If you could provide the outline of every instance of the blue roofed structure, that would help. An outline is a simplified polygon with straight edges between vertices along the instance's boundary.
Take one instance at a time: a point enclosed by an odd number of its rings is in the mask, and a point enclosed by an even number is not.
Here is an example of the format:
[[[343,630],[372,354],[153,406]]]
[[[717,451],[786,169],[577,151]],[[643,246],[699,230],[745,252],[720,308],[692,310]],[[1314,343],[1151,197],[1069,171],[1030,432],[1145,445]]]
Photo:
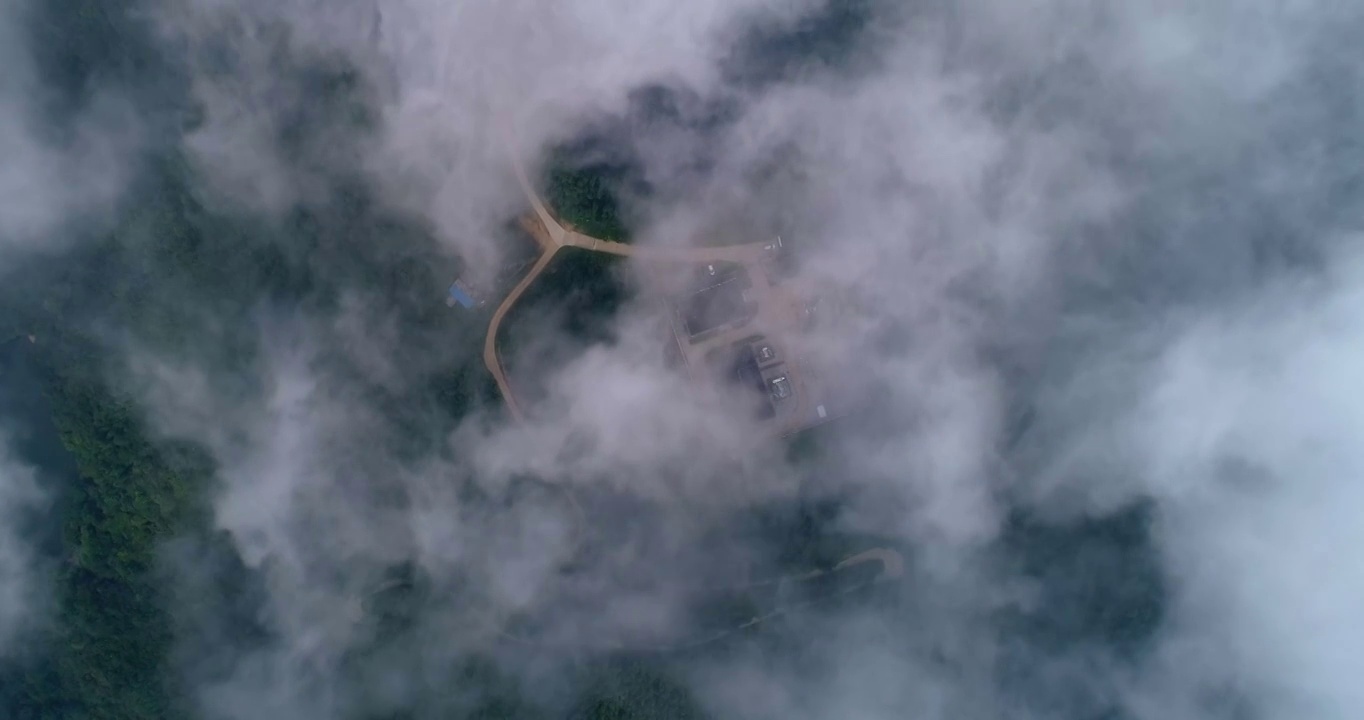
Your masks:
[[[478,304],[461,285],[458,280],[449,287],[448,291],[449,299],[446,304],[452,305],[458,303],[466,308],[472,308],[478,305]]]

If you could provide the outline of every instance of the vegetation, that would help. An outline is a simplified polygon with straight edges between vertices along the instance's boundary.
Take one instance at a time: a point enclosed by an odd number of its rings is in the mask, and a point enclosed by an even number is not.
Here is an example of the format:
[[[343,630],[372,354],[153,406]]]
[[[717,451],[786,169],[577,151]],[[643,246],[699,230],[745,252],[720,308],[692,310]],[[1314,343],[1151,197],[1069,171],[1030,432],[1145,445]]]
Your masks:
[[[153,447],[132,408],[89,379],[50,375],[42,380],[56,427],[30,423],[30,430],[57,434],[71,453],[67,457],[44,456],[48,476],[63,478],[67,485],[52,489],[62,493],[62,524],[56,592],[58,624],[46,635],[42,649],[19,665],[0,669],[0,696],[13,718],[167,718],[179,716],[183,710],[173,673],[166,672],[172,638],[165,597],[157,575],[156,554],[160,544],[175,532],[186,530],[195,496],[211,474],[206,460],[189,447]],[[47,438],[38,436],[30,441],[45,445]]]
[[[866,50],[869,31],[875,24],[876,0],[826,0],[822,4],[790,25],[774,28],[755,27],[730,56],[724,66],[725,75],[733,83],[755,87],[796,79],[802,75],[820,72],[845,72],[858,57],[858,52]]]
[[[0,714],[15,718],[171,718],[192,716],[183,670],[201,661],[176,656],[178,645],[203,629],[178,624],[169,611],[174,589],[182,585],[159,560],[172,538],[188,538],[213,552],[215,569],[237,567],[202,590],[221,611],[250,585],[229,541],[209,536],[204,504],[215,470],[200,447],[148,432],[146,410],[122,384],[129,375],[108,343],[112,339],[206,372],[227,396],[260,393],[261,326],[251,320],[265,314],[314,320],[329,364],[318,372],[343,380],[389,419],[390,433],[378,438],[398,457],[418,455],[469,409],[496,399],[471,343],[457,342],[481,330],[440,302],[448,279],[456,273],[426,229],[377,205],[358,176],[336,167],[323,200],[297,206],[281,220],[213,210],[199,201],[199,180],[174,148],[157,148],[148,156],[126,210],[110,230],[83,239],[64,257],[32,259],[0,285],[0,311],[6,334],[35,335],[38,343],[16,342],[32,355],[55,434],[68,452],[42,461],[66,481],[58,488],[61,534],[53,543],[58,565],[52,626],[39,651],[0,666]],[[323,66],[304,85],[316,94],[298,102],[315,113],[281,127],[281,152],[296,158],[322,153],[300,126],[332,123],[339,132],[366,132],[364,113],[348,112],[365,92],[352,73]],[[339,316],[356,306],[394,320],[393,342],[436,351],[399,358],[407,384],[393,389],[376,384],[333,329]],[[260,638],[253,618],[224,612],[208,621],[228,624],[227,639]],[[95,63],[76,63],[53,49],[51,60],[72,73],[62,76],[74,86],[94,81]],[[88,32],[114,29],[97,16],[117,11],[100,4]],[[123,54],[118,42],[69,51]]]
[[[617,195],[620,182],[620,173],[602,164],[576,165],[560,157],[551,166],[547,174],[547,202],[560,219],[587,235],[607,240],[626,242],[630,239],[630,233],[623,220]]]
[[[559,316],[559,329],[569,336],[587,341],[605,342],[612,340],[610,321],[621,306],[629,300],[631,293],[620,272],[622,257],[570,247],[561,249],[552,262],[523,296],[516,307],[520,314],[530,316]]]
[[[18,335],[42,399],[0,397],[0,415],[24,405],[39,439],[23,451],[55,479],[54,533],[45,539],[55,578],[50,628],[32,653],[0,663],[0,715],[18,720],[70,718],[124,720],[194,717],[188,673],[224,672],[183,648],[211,646],[224,656],[270,640],[252,604],[261,580],[237,558],[231,539],[212,533],[206,506],[217,468],[202,447],[151,431],[148,410],[126,384],[129,373],[111,348],[125,344],[205,372],[223,397],[259,397],[269,378],[261,367],[271,350],[258,317],[284,323],[289,336],[305,323],[319,349],[316,373],[329,391],[352,393],[383,425],[367,440],[400,460],[428,458],[454,424],[473,410],[497,405],[496,391],[477,356],[482,328],[471,314],[447,310],[440,299],[459,266],[443,254],[426,226],[378,203],[361,168],[347,166],[337,138],[364,138],[376,123],[363,77],[335,59],[293,58],[281,33],[278,66],[293,79],[270,150],[317,191],[276,218],[204,204],[201,180],[177,148],[181,131],[203,120],[184,91],[183,63],[148,38],[137,1],[53,0],[29,3],[37,65],[50,92],[51,133],[70,132],[64,121],[111,85],[138,102],[157,141],[132,170],[138,181],[112,227],[87,230],[68,254],[31,260],[0,282],[0,341]],[[1007,631],[1043,643],[1072,647],[1098,636],[1136,653],[1160,617],[1160,586],[1145,534],[1148,515],[1138,511],[1066,531],[1018,520],[1004,542],[1026,547],[1018,572],[1041,581],[1057,614],[1004,617]],[[463,656],[437,668],[411,648],[429,628],[422,620],[430,589],[402,569],[391,586],[368,602],[377,632],[344,671],[362,696],[377,667],[406,669],[438,686],[431,706],[386,707],[364,718],[468,717],[489,719],[563,717],[529,700],[520,682],[487,656]],[[529,323],[545,320],[571,351],[614,340],[610,320],[630,295],[616,266],[618,257],[565,248],[515,309],[500,340],[511,359],[530,342]],[[672,667],[656,658],[589,659],[566,709],[574,720],[704,717]],[[630,174],[621,163],[563,149],[549,163],[546,197],[565,221],[596,237],[629,240],[622,200]],[[741,541],[772,549],[771,566],[791,572],[826,566],[876,541],[828,532],[838,508],[828,503],[754,513]],[[748,82],[788,78],[793,63],[774,59],[798,45],[832,66],[862,29],[864,2],[851,2],[768,42]],[[360,324],[397,348],[421,348],[385,357],[402,383],[376,378],[340,327],[351,312],[361,313]],[[717,596],[697,610],[704,620],[728,627],[765,607],[756,596]],[[171,542],[192,546],[216,572],[208,581],[174,577],[160,559]],[[818,433],[807,433],[792,449],[793,457],[816,456]],[[205,607],[188,607],[176,595],[188,586]]]
[[[504,361],[518,388],[525,388],[529,401],[545,391],[533,382],[547,374],[543,370],[565,361],[591,344],[615,342],[611,319],[632,294],[619,271],[621,257],[569,247],[561,249],[552,261],[509,312],[502,325],[497,339]],[[552,352],[522,352],[544,342],[546,337],[553,340]]]
[[[1057,648],[1098,641],[1123,653],[1137,652],[1157,627],[1163,610],[1164,586],[1148,535],[1153,512],[1149,504],[1137,504],[1105,517],[1092,518],[1066,525],[1047,524],[1025,516],[1012,517],[1000,545],[1013,550],[1022,576],[1035,578],[1048,594],[1037,605],[1046,611],[1010,617],[1010,623],[1036,644]]]
[[[667,668],[658,663],[632,658],[618,658],[593,668],[592,675],[586,683],[586,690],[568,716],[570,720],[699,720],[706,716],[688,690],[671,676]]]
[[[1106,515],[1060,524],[1050,523],[1018,513],[1011,517],[999,543],[1000,552],[1015,573],[1031,581],[1040,594],[1027,608],[1014,607],[1000,612],[997,619],[1002,646],[996,670],[1001,688],[1036,716],[1126,718],[1127,714],[1114,705],[1114,695],[1091,683],[1057,683],[1051,675],[1057,666],[1091,666],[1096,656],[1120,661],[1136,659],[1150,644],[1163,617],[1166,590],[1150,535],[1153,507],[1148,503],[1139,503]]]

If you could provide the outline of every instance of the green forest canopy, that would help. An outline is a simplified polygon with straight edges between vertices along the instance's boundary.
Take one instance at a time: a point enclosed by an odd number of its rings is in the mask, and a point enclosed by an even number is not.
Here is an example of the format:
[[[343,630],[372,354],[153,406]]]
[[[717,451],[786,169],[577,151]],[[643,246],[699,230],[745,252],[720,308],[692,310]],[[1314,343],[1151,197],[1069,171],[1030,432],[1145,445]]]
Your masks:
[[[623,220],[617,195],[618,177],[603,165],[575,166],[561,159],[551,165],[547,173],[547,201],[559,218],[587,235],[607,240],[626,242],[631,235]]]

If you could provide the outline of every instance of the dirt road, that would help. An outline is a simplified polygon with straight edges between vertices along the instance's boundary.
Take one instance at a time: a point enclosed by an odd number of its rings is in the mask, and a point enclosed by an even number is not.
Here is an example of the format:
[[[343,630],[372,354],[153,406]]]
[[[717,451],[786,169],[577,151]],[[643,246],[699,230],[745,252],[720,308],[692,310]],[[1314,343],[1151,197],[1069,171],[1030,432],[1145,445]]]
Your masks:
[[[550,263],[559,248],[542,252],[536,262],[496,309],[490,321],[484,344],[483,358],[486,366],[493,376],[503,397],[509,413],[516,422],[524,422],[524,416],[511,389],[497,352],[497,337],[501,323],[509,310],[540,274]]]
[[[502,322],[510,309],[564,246],[657,262],[706,263],[729,262],[745,264],[753,272],[764,251],[763,243],[717,247],[698,247],[678,248],[655,246],[638,246],[596,238],[562,227],[533,188],[521,162],[512,137],[508,134],[506,142],[516,178],[532,207],[535,222],[522,222],[541,247],[541,254],[535,263],[495,310],[486,333],[483,356],[485,364],[497,384],[512,417],[519,422],[524,420],[524,414],[515,399],[498,353],[496,340]]]

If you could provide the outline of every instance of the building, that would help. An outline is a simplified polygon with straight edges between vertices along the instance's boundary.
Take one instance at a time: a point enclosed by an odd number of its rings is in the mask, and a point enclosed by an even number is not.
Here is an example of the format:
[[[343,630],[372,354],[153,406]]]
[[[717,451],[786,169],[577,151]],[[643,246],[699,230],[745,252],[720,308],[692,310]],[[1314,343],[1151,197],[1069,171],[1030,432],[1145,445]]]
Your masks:
[[[469,292],[468,288],[457,279],[448,289],[448,296],[446,304],[452,307],[457,303],[465,308],[470,308],[481,306],[483,302],[474,298],[473,294]]]
[[[751,348],[755,359],[759,366],[767,366],[779,362],[778,354],[771,343],[765,340],[760,340],[752,343]]]
[[[747,294],[751,282],[746,272],[740,267],[717,273],[708,272],[706,285],[695,291],[682,302],[678,310],[685,334],[693,343],[730,328],[741,326],[756,314],[757,305]]]
[[[697,263],[690,286],[668,301],[674,348],[694,380],[712,382],[732,389],[741,414],[750,408],[756,419],[769,423],[783,434],[795,433],[845,415],[850,407],[870,402],[877,392],[870,380],[840,353],[819,346],[807,333],[815,325],[841,320],[841,302],[824,302],[792,286],[777,292],[768,292],[792,276],[794,268],[780,238],[764,245],[762,254],[742,263]],[[768,282],[756,284],[762,274]]]

